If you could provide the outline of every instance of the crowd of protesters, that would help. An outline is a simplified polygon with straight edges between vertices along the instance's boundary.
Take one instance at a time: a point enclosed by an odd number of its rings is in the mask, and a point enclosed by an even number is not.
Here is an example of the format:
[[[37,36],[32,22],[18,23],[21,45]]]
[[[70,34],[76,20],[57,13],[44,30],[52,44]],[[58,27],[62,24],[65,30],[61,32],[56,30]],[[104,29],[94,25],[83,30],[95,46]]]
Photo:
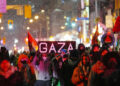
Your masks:
[[[37,51],[38,52],[27,53],[25,52],[21,54],[18,54],[14,53],[13,55],[9,55],[8,51],[5,47],[1,47],[0,52],[0,86],[58,86],[59,81],[60,82],[60,86],[119,86],[120,84],[120,59],[119,52],[112,49],[107,45],[106,44],[101,47],[97,44],[93,45],[91,48],[87,48],[83,45],[85,44],[79,44],[78,48],[70,51],[69,53],[66,49],[62,49],[61,52],[62,53],[56,53],[52,52],[48,54],[46,53],[44,53],[42,54]]]

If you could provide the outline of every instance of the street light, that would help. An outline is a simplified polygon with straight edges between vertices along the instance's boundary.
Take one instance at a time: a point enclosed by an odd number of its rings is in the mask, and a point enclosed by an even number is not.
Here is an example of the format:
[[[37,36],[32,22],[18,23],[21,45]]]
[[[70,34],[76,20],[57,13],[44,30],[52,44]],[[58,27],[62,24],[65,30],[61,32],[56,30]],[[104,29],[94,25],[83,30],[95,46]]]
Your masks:
[[[27,30],[31,29],[29,28],[31,27],[27,27]]]
[[[37,15],[33,18],[37,20],[38,18],[39,20],[39,16]]]
[[[32,23],[33,23],[33,19],[30,19],[29,22]]]
[[[65,28],[65,26],[61,26],[61,29],[64,30]]]
[[[12,45],[15,47],[16,47],[16,44]]]
[[[76,22],[79,20],[75,19],[75,23]]]
[[[45,11],[46,10],[41,10],[41,13],[44,13]]]
[[[14,41],[15,44],[18,43],[18,39],[15,38]]]
[[[5,27],[1,26],[0,29],[3,30],[4,28]]]
[[[68,17],[64,16],[64,20],[65,19]]]

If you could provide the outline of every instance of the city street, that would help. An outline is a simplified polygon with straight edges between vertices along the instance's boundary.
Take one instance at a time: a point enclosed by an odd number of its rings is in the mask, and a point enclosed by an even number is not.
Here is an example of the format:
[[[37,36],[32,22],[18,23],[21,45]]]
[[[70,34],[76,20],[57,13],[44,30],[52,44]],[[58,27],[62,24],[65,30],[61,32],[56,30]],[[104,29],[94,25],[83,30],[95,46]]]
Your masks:
[[[120,26],[120,0],[0,0],[0,86],[120,86]]]

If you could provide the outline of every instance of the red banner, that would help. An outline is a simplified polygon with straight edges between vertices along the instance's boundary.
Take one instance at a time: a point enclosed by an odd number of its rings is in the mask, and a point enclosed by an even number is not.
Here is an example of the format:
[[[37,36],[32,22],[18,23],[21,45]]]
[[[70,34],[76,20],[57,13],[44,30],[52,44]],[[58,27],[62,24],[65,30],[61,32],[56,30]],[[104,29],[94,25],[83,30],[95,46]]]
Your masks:
[[[40,53],[51,53],[51,51],[54,51],[56,53],[60,53],[62,49],[66,49],[69,53],[69,51],[75,49],[76,47],[76,42],[74,41],[40,41],[38,44],[39,48],[40,49],[38,49]]]

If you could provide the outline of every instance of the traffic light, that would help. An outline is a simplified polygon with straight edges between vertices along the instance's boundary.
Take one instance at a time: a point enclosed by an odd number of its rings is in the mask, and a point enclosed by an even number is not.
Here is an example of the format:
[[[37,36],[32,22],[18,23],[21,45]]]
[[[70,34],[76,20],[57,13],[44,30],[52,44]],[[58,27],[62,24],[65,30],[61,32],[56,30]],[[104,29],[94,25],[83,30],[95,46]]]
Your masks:
[[[24,13],[25,18],[31,18],[32,16],[32,10],[31,5],[26,5],[25,4],[24,9],[25,13],[24,11],[25,15]]]
[[[8,29],[13,29],[13,20],[8,20]]]

